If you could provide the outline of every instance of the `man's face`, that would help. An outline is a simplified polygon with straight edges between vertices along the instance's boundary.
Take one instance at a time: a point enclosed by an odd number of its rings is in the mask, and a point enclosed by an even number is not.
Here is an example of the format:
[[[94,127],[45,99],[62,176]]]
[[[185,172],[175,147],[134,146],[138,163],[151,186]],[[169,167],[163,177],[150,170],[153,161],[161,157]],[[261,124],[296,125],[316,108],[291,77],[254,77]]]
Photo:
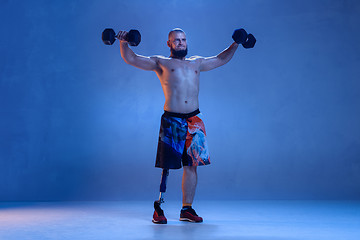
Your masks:
[[[187,54],[187,46],[186,37],[185,33],[181,32],[173,32],[170,36],[169,40],[168,40],[167,44],[170,48],[171,52],[174,57],[178,57],[181,58],[186,56]]]

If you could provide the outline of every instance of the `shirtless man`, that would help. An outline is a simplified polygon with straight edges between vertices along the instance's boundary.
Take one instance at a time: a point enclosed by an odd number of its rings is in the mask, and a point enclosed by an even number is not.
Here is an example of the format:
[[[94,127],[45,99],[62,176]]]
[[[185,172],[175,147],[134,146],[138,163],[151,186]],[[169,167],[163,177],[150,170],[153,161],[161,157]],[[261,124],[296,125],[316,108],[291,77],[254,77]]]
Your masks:
[[[166,170],[183,168],[182,190],[183,194],[183,207],[180,213],[180,220],[195,222],[203,222],[202,218],[198,216],[192,207],[197,181],[197,166],[210,164],[210,160],[207,148],[205,128],[201,119],[201,115],[199,109],[199,82],[200,72],[204,71],[208,71],[221,66],[230,61],[238,47],[238,40],[232,44],[218,55],[210,57],[206,57],[194,56],[189,58],[185,58],[187,54],[187,44],[185,32],[177,27],[169,33],[167,44],[171,52],[170,57],[158,56],[147,57],[136,54],[129,48],[128,43],[125,39],[127,32],[121,31],[116,35],[120,42],[120,47],[121,55],[125,62],[131,65],[141,69],[155,72],[160,80],[165,97],[164,113],[161,119],[160,135],[159,139],[157,157],[155,166]],[[160,206],[162,202],[162,196],[160,192],[160,199],[154,203],[154,209],[153,222],[163,224],[168,223]],[[166,177],[163,170],[163,176],[166,182]]]

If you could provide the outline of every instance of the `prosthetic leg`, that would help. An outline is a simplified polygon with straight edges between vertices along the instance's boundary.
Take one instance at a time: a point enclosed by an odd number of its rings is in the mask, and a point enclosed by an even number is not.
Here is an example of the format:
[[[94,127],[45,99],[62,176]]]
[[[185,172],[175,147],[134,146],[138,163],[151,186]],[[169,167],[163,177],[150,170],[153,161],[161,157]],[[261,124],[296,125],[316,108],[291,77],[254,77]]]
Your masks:
[[[167,220],[165,216],[164,215],[163,211],[160,206],[162,202],[163,204],[164,202],[164,194],[166,191],[166,186],[167,178],[169,174],[169,169],[163,169],[162,174],[160,186],[160,191],[159,200],[154,201],[154,209],[153,222],[159,224],[166,224],[167,222]]]
[[[167,178],[169,174],[169,169],[163,169],[161,179],[160,188],[159,201],[158,199],[159,204],[164,203],[164,193],[166,192],[166,188]]]

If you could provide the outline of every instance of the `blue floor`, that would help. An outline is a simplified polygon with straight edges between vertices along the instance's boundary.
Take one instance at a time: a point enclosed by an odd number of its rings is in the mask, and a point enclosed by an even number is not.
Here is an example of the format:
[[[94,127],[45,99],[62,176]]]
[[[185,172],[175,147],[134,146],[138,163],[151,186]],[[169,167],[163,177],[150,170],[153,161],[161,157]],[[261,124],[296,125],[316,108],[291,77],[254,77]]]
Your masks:
[[[360,240],[360,202],[326,201],[229,201],[225,202],[197,201],[194,206],[199,215],[204,218],[204,223],[190,223],[178,221],[181,202],[167,201],[163,206],[168,221],[168,225],[156,225],[151,222],[153,210],[151,202],[136,202],[28,202],[14,203],[4,202],[0,203],[0,240],[20,240],[70,239],[74,240],[111,239],[208,239],[273,240],[294,239],[305,240],[309,239],[318,240]]]

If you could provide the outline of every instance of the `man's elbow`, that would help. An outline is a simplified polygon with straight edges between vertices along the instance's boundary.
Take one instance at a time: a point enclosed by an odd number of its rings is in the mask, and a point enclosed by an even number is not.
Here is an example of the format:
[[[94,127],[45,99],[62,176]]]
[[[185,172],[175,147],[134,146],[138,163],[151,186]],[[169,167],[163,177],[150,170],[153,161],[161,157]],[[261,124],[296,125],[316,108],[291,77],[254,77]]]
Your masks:
[[[128,57],[122,57],[125,62],[126,63],[130,65],[134,65],[134,58]]]
[[[219,56],[217,58],[217,67],[218,67],[222,66],[228,62],[229,62],[230,59],[225,58],[220,56]]]

